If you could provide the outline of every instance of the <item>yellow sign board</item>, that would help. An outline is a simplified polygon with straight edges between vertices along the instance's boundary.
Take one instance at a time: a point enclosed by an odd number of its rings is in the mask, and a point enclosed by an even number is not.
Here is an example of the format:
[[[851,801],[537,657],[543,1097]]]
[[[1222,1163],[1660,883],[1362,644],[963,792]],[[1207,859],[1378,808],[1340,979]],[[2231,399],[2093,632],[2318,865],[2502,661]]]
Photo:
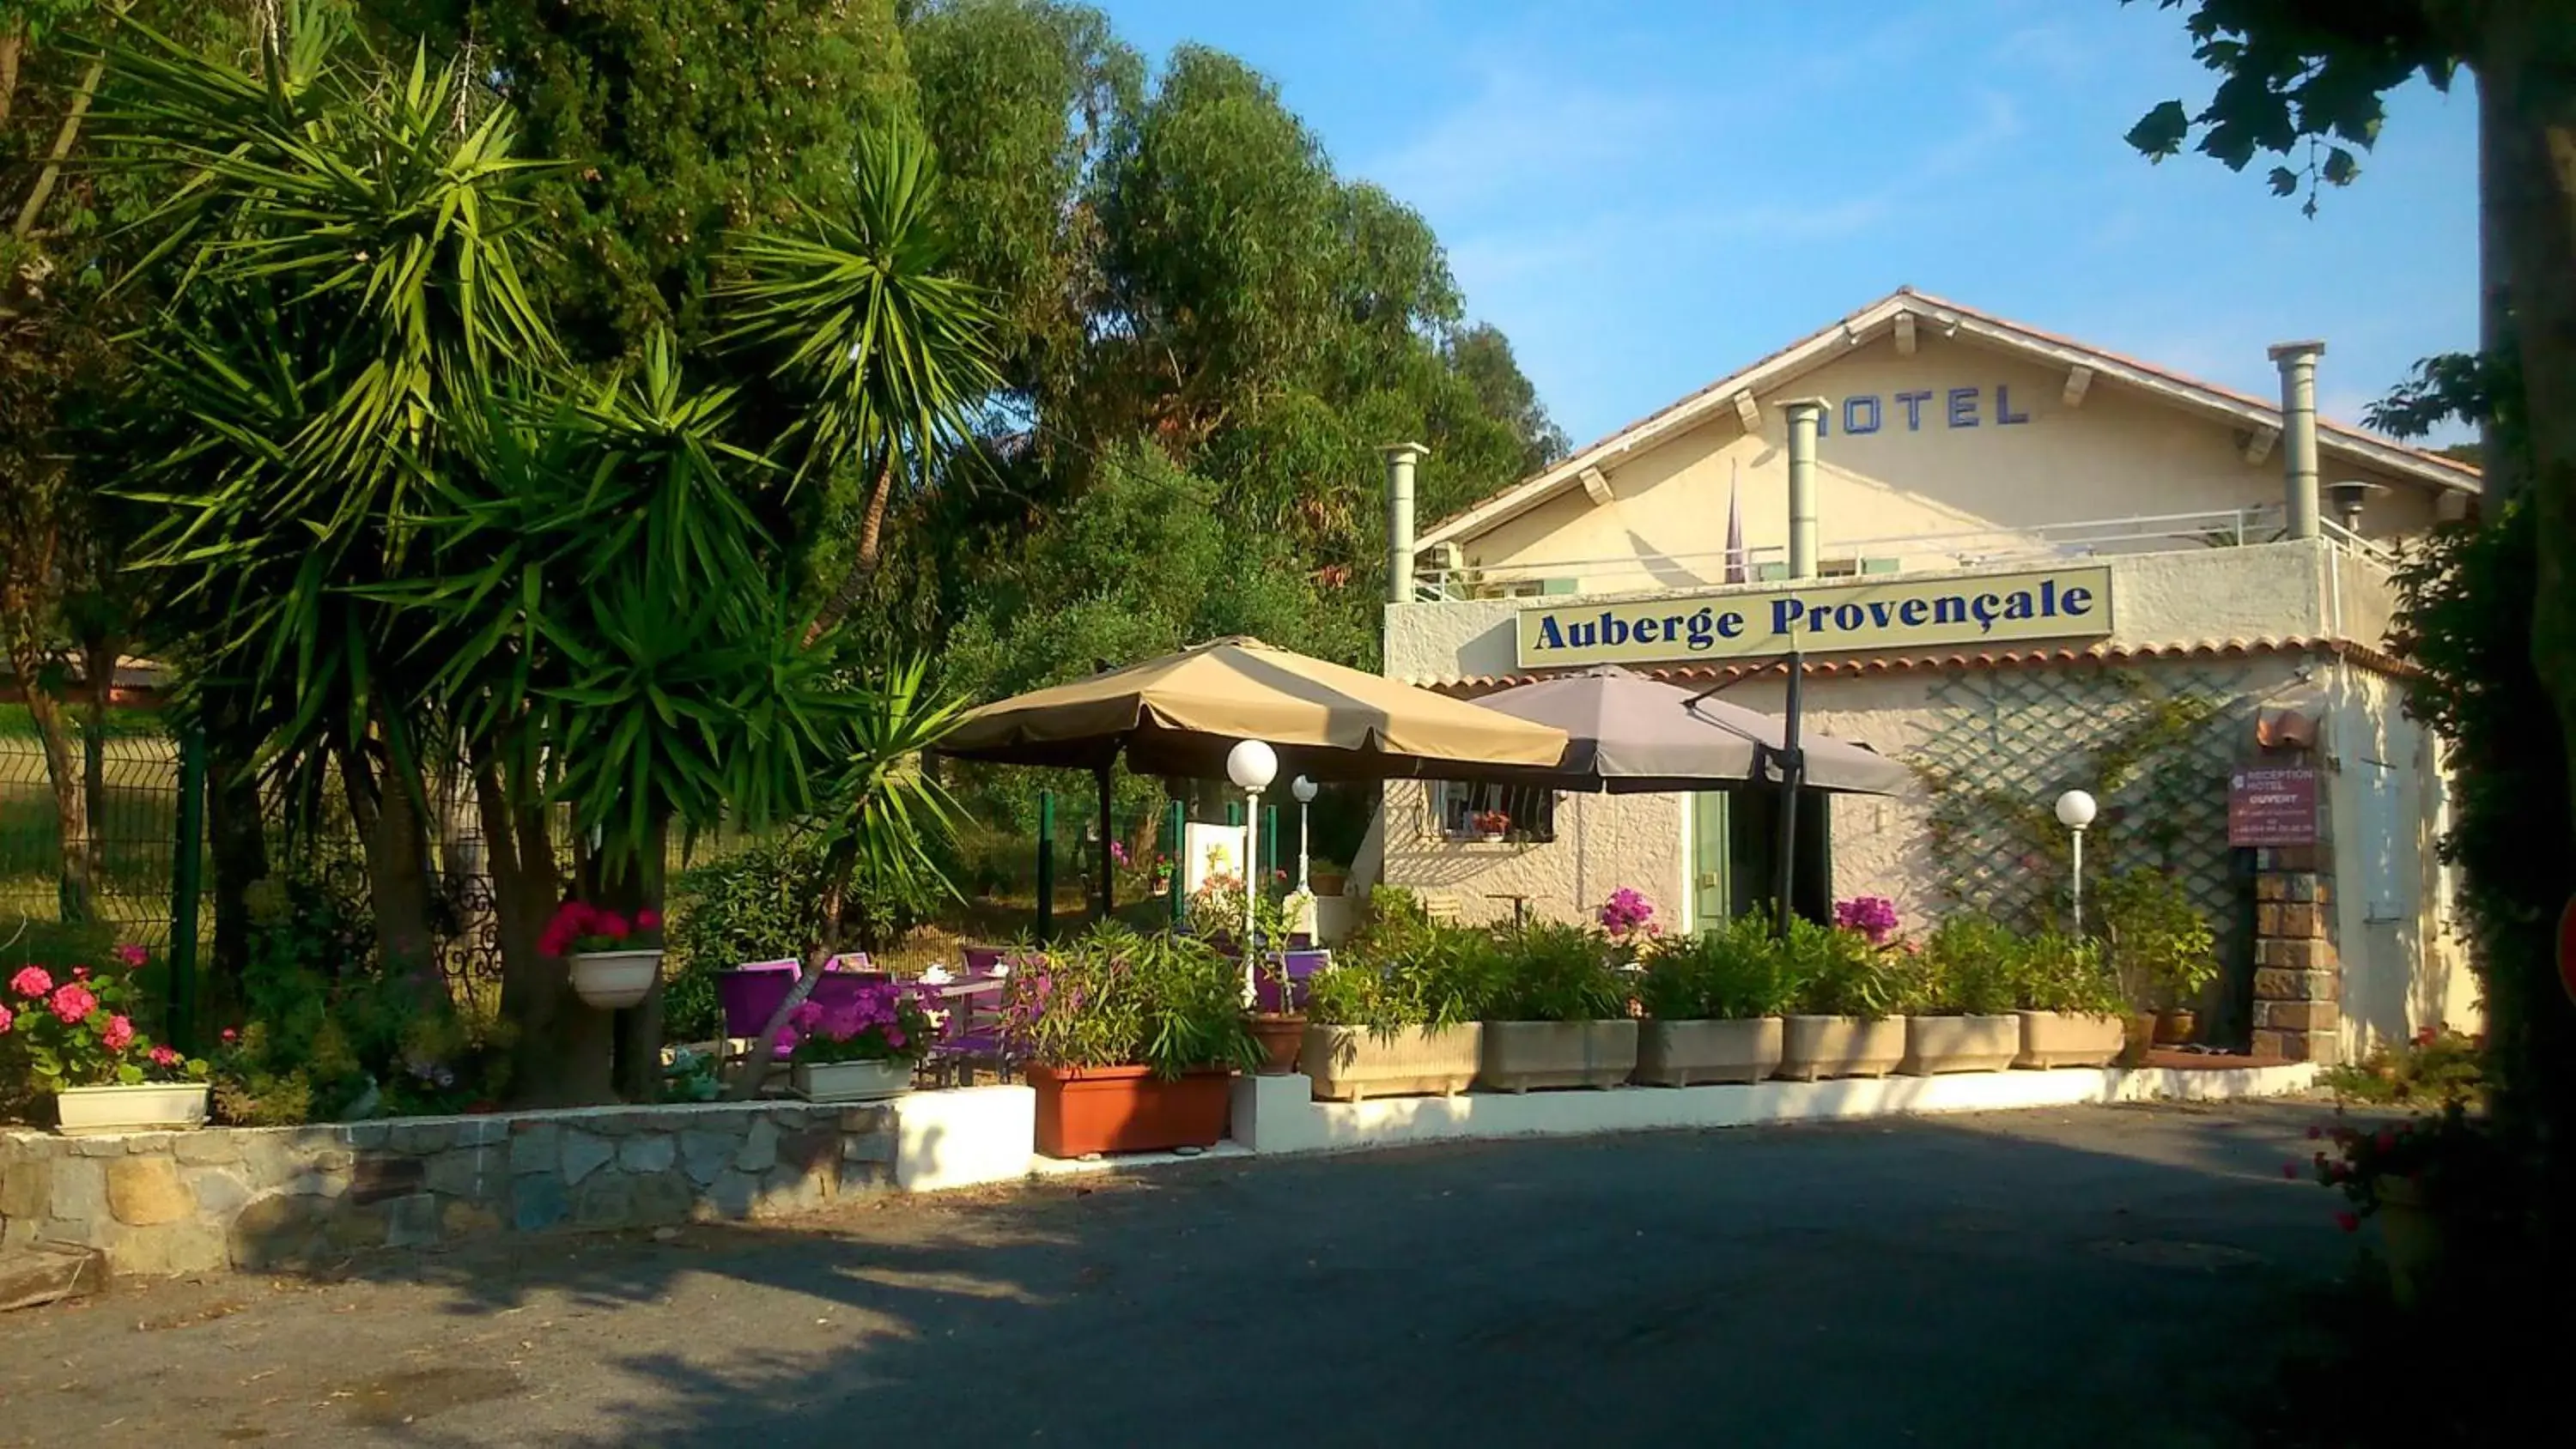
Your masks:
[[[1913,580],[1888,575],[1837,581],[1808,580],[1720,595],[1557,605],[1523,610],[1518,617],[1518,661],[1522,668],[1560,668],[1602,663],[1664,662],[1920,648],[2107,636],[2112,630],[2111,570],[2103,565],[2002,575]]]

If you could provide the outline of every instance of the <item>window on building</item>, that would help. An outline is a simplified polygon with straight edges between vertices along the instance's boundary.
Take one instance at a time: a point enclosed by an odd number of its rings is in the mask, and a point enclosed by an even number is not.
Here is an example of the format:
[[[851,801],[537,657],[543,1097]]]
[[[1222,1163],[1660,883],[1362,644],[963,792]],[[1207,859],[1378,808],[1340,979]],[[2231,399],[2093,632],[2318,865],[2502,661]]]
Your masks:
[[[1501,831],[1508,839],[1537,842],[1554,841],[1556,792],[1546,788],[1442,781],[1433,783],[1427,793],[1434,829],[1453,839],[1473,839],[1489,833],[1499,817]]]

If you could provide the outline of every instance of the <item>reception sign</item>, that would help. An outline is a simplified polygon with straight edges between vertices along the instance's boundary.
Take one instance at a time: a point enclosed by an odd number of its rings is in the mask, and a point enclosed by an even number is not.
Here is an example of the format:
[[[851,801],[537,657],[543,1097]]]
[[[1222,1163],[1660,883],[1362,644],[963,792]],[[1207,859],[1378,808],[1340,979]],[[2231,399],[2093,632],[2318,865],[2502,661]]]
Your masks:
[[[2228,844],[2237,847],[2290,847],[2315,845],[2319,836],[2319,775],[2314,767],[2272,767],[2237,770],[2230,777],[2228,803]]]
[[[1840,581],[1803,581],[1703,598],[1673,598],[1562,605],[1524,610],[1518,617],[1518,662],[1522,668],[1559,668],[1601,663],[1664,662],[1874,650],[1889,650],[2107,636],[2112,630],[2111,570],[2103,565],[2016,574],[1919,580],[1882,576]]]

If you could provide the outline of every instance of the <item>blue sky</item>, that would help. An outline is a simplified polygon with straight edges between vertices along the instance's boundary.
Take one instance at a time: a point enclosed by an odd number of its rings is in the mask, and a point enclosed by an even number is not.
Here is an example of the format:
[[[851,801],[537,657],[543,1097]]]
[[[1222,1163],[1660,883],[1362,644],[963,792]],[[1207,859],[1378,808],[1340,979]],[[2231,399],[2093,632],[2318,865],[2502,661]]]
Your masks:
[[[2447,98],[2419,82],[2391,99],[2390,120],[2358,183],[2328,196],[2313,222],[2261,182],[2194,155],[2150,167],[2120,137],[2156,101],[2206,95],[2177,12],[2111,0],[1807,0],[1760,4],[1737,0],[1105,0],[1122,36],[1156,59],[1187,39],[1233,51],[1271,76],[1346,174],[1375,180],[1426,215],[1445,244],[1473,315],[1502,325],[1557,420],[1581,444],[1905,285],[2267,397],[2277,391],[2265,345],[2288,338],[2327,338],[2320,402],[2348,422],[2423,355],[2475,345],[2474,101],[2465,84]]]

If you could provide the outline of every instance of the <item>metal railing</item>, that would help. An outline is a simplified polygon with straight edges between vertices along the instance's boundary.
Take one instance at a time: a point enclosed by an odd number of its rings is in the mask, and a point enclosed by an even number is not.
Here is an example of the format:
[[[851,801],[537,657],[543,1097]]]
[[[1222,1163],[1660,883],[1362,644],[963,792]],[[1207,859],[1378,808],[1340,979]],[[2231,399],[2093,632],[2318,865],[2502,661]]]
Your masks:
[[[2075,521],[2066,523],[1826,540],[1817,550],[1825,577],[1866,573],[1869,562],[1892,561],[1903,569],[1969,568],[2090,558],[2110,554],[2192,551],[2276,542],[2286,535],[2285,508],[2278,503],[2239,508]],[[1467,560],[1452,568],[1430,563],[1417,569],[1417,600],[1428,601],[1605,592],[1601,579],[1617,589],[1714,587],[1735,581],[1758,582],[1781,577],[1786,550],[1776,544],[1743,549],[1541,560],[1493,566]],[[2389,548],[2324,519],[2320,534],[2336,548],[2386,565],[2397,560]]]

